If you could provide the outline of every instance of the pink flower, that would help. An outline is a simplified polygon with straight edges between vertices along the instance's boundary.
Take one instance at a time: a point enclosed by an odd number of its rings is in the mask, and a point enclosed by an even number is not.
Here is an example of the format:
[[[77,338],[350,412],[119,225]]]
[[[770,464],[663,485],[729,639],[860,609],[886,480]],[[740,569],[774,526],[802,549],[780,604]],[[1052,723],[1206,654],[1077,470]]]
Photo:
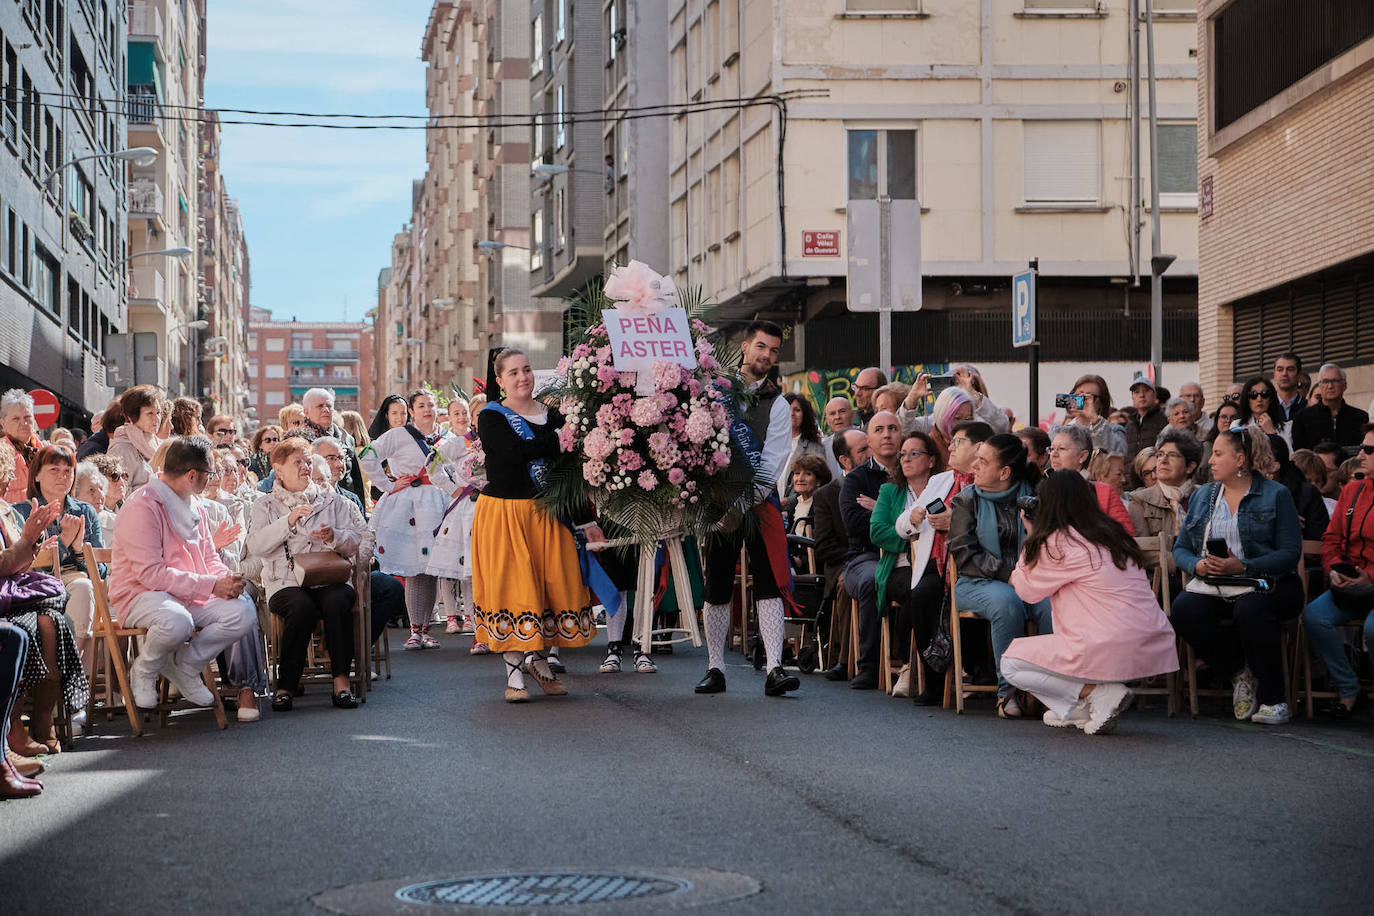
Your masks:
[[[645,491],[652,491],[658,484],[658,480],[655,474],[650,470],[643,470],[637,478],[638,485]]]
[[[586,344],[579,344],[574,349],[572,356],[573,360],[589,357],[592,351],[590,347]]]
[[[619,378],[622,385],[628,387],[635,386],[637,382],[636,372],[623,372],[619,374]]]
[[[598,460],[590,460],[583,465],[583,470],[584,478],[590,486],[598,487],[603,486],[606,481],[606,468],[604,463]]]
[[[607,298],[622,303],[620,307],[631,314],[644,315],[653,314],[665,308],[678,306],[676,291],[671,281],[655,272],[642,262],[633,259],[628,265],[613,268],[603,287]]]
[[[655,390],[661,392],[669,391],[677,387],[681,382],[679,367],[674,363],[663,361],[656,361],[653,365],[652,370]]]
[[[701,369],[714,372],[720,368],[720,363],[712,356],[707,354],[699,357],[698,362]],[[728,388],[728,380],[725,380],[727,385]]]
[[[691,442],[699,445],[705,442],[715,434],[715,426],[709,411],[698,408],[692,410],[687,421],[685,431],[686,438]]]
[[[653,397],[643,397],[635,400],[630,412],[631,419],[637,426],[644,427],[654,426],[662,420],[661,408]]]
[[[730,462],[730,454],[728,450],[720,449],[713,452],[713,462],[717,468],[723,470],[729,466]]]
[[[602,427],[608,430],[615,430],[619,425],[617,414],[612,404],[604,404],[596,411],[596,419],[598,426]]]
[[[680,468],[672,468],[668,474],[668,478],[669,482],[676,486],[681,486],[686,478],[685,472]]]
[[[564,356],[558,362],[556,366],[556,372],[560,378],[566,378],[570,366],[572,361],[570,357]]]
[[[594,358],[597,363],[604,364],[608,364],[612,362],[611,350],[609,345],[598,347],[595,351]]]
[[[628,471],[633,471],[638,470],[644,467],[644,462],[643,458],[639,453],[632,451],[623,451],[618,454],[616,463],[621,470]]]
[[[651,452],[660,452],[665,451],[672,443],[670,435],[665,432],[660,431],[652,433],[649,437],[649,447]]]
[[[583,442],[583,449],[586,455],[591,459],[600,461],[606,459],[614,452],[615,446],[605,430],[599,427],[588,432]]]
[[[570,426],[564,426],[559,430],[558,435],[561,450],[565,452],[570,452],[574,450],[575,444],[575,434],[573,430]]]
[[[619,444],[622,446],[628,446],[632,444],[634,440],[634,433],[633,429],[627,428],[623,428],[618,432]]]
[[[688,386],[689,396],[693,398],[699,397],[703,391],[703,384],[694,378],[688,381]]]
[[[597,377],[598,381],[607,386],[613,383],[617,380],[619,373],[610,365],[603,364],[597,368]]]

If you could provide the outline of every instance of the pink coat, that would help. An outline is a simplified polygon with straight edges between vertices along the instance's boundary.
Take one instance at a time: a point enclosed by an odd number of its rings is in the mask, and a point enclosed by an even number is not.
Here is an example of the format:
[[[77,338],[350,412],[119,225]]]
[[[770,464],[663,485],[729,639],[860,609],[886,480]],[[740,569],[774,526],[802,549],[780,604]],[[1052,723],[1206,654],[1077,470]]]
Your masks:
[[[1011,575],[1010,583],[1023,601],[1034,603],[1052,597],[1053,634],[1014,639],[1004,654],[1068,677],[1094,682],[1127,681],[1175,671],[1179,668],[1175,634],[1159,606],[1145,573],[1131,562],[1124,571],[1115,566],[1108,551],[1061,532],[1052,536],[1041,550],[1036,566],[1028,568],[1023,557]]]
[[[176,534],[167,511],[151,487],[142,487],[128,498],[118,513],[115,525],[109,594],[114,619],[122,625],[134,600],[147,591],[165,592],[187,605],[199,605],[211,598],[216,581],[229,573],[214,549],[213,540],[203,513],[197,513],[199,536],[197,544],[188,544]]]

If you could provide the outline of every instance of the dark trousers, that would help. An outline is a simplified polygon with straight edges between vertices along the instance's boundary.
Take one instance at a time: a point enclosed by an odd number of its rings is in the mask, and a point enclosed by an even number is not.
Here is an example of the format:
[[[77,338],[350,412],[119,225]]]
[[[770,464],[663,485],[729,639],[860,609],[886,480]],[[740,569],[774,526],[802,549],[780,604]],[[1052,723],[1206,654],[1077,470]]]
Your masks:
[[[776,583],[761,534],[755,526],[747,540],[741,529],[728,533],[721,533],[708,541],[706,557],[704,600],[708,603],[718,605],[729,605],[734,588],[734,578],[742,543],[747,553],[748,571],[753,577],[753,596],[755,600],[781,597],[781,592]]]
[[[1247,664],[1258,683],[1258,703],[1270,705],[1286,702],[1281,645],[1281,622],[1296,617],[1303,610],[1303,591],[1299,579],[1293,575],[1278,581],[1269,592],[1244,595],[1234,601],[1185,592],[1173,600],[1171,621],[1174,628],[1217,675],[1231,677]],[[1222,623],[1229,619],[1232,625],[1228,628]]]
[[[844,574],[847,592],[857,603],[859,635],[858,672],[877,672],[879,660],[881,633],[877,605],[877,588],[874,578],[880,559],[876,553],[865,553],[852,558],[846,566]],[[887,583],[887,598],[906,595],[910,587],[910,567],[893,568]]]
[[[389,621],[394,618],[404,616],[405,612],[404,586],[393,576],[374,570],[370,575],[371,599],[371,640],[374,644],[385,630]]]
[[[928,646],[937,626],[940,613],[943,607],[945,584],[932,561],[927,566],[919,580],[910,590],[902,601],[893,621],[893,648],[904,655],[910,642],[909,636],[914,628],[917,651],[923,650]],[[895,595],[892,586],[889,582],[889,595]],[[894,575],[904,570],[894,570]]]
[[[311,637],[317,624],[323,620],[325,641],[330,657],[332,676],[345,676],[350,674],[354,651],[353,612],[355,593],[352,587],[344,582],[309,588],[286,587],[273,594],[269,602],[269,610],[283,619],[283,630],[279,647],[278,690],[294,691],[299,685]]]
[[[21,680],[29,644],[29,637],[26,631],[4,620],[0,620],[0,705],[3,705],[3,718],[0,718],[0,724],[4,729],[8,729],[13,705],[17,696],[18,686]]]

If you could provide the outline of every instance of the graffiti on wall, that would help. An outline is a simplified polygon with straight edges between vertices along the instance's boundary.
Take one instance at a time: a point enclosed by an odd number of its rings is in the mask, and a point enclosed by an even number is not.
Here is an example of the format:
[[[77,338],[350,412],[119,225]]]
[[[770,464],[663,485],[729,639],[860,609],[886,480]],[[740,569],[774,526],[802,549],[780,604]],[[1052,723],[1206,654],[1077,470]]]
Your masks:
[[[806,394],[816,411],[818,417],[823,417],[824,405],[834,397],[844,397],[853,402],[855,398],[854,383],[863,366],[841,369],[807,370],[783,376],[783,391]],[[941,375],[949,372],[949,363],[919,364],[896,367],[889,380],[911,385],[919,374]]]

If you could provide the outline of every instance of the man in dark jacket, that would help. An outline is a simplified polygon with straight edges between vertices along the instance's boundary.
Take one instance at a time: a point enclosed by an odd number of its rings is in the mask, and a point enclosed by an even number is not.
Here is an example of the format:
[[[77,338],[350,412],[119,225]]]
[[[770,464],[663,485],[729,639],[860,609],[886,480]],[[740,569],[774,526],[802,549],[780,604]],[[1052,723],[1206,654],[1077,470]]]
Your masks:
[[[1136,416],[1130,418],[1125,427],[1127,446],[1125,464],[1129,470],[1136,455],[1145,447],[1153,447],[1159,434],[1167,423],[1167,417],[1160,406],[1158,394],[1154,385],[1150,380],[1142,376],[1135,379],[1129,387]]]
[[[118,398],[110,403],[101,415],[100,429],[79,445],[75,456],[79,462],[94,454],[104,454],[108,452],[111,437],[118,428],[124,424],[125,420]]]
[[[878,672],[880,633],[875,575],[881,554],[870,538],[869,524],[879,491],[897,465],[902,435],[900,422],[894,413],[882,411],[874,414],[868,425],[868,443],[873,456],[845,476],[840,498],[840,509],[848,540],[848,557],[844,572],[847,593],[858,603],[859,653],[857,671],[849,686],[854,689],[875,689],[878,685]]]
[[[835,434],[832,455],[841,475],[817,490],[811,511],[816,543],[815,552],[825,577],[824,602],[832,608],[829,641],[831,656],[839,660],[824,674],[828,680],[841,680],[847,676],[844,660],[848,644],[848,617],[842,610],[838,586],[848,555],[848,539],[840,509],[840,499],[844,476],[869,459],[868,438],[864,430],[848,429]]]
[[[1362,427],[1369,421],[1368,413],[1346,403],[1344,399],[1347,383],[1345,370],[1335,364],[1329,363],[1322,366],[1319,372],[1317,388],[1321,403],[1304,408],[1297,413],[1292,421],[1291,437],[1294,450],[1314,447],[1323,441],[1332,441],[1346,449],[1348,457],[1363,439]]]

